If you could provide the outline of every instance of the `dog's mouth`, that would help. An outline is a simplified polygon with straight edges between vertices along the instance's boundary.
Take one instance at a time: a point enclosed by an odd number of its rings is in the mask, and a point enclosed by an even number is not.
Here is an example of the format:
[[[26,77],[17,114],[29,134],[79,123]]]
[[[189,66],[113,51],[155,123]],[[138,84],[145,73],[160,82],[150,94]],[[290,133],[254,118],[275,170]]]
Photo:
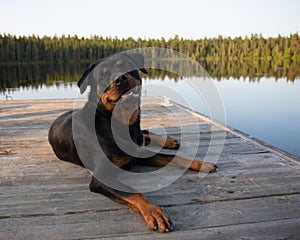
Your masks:
[[[136,87],[129,90],[125,90],[116,100],[112,100],[108,99],[108,101],[109,103],[114,105],[118,103],[119,101],[124,102],[135,102],[140,98],[141,94],[140,87]]]
[[[120,98],[123,100],[125,100],[129,98],[134,99],[139,98],[140,96],[140,91],[139,87],[136,87],[128,91],[123,94],[122,94]]]

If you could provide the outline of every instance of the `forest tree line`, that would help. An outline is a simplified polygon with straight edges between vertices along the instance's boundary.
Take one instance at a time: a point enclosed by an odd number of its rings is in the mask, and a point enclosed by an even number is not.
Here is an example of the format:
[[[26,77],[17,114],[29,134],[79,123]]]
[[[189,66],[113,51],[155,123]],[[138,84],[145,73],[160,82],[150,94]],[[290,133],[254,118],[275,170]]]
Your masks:
[[[104,38],[96,35],[89,38],[81,38],[77,36],[57,36],[51,37],[47,36],[41,37],[33,35],[31,36],[16,36],[8,34],[0,34],[0,64],[13,63],[21,63],[36,62],[34,63],[58,62],[91,61],[109,56],[115,53],[137,48],[151,47],[155,47],[171,49],[182,53],[200,62],[206,61],[208,62],[231,61],[248,62],[265,61],[269,62],[274,61],[281,65],[285,62],[300,63],[300,40],[298,32],[285,37],[281,36],[265,38],[261,35],[254,34],[249,37],[238,37],[234,38],[221,36],[214,38],[207,38],[195,40],[178,38],[180,36],[176,36],[167,40],[163,38],[159,39],[132,39],[134,38],[121,39],[108,37]]]

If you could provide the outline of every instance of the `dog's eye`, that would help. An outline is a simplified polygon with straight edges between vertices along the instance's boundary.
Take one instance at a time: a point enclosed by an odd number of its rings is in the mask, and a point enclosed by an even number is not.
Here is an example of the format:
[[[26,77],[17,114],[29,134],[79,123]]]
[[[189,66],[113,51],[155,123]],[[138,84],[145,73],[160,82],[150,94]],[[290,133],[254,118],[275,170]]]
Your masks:
[[[120,85],[121,82],[121,78],[117,78],[114,82],[115,85]]]
[[[114,81],[115,86],[116,85],[120,85],[122,80],[123,81],[130,79],[129,78],[129,77],[127,73],[122,75]]]
[[[129,77],[127,73],[123,75],[122,74],[120,78],[123,80],[128,80]]]

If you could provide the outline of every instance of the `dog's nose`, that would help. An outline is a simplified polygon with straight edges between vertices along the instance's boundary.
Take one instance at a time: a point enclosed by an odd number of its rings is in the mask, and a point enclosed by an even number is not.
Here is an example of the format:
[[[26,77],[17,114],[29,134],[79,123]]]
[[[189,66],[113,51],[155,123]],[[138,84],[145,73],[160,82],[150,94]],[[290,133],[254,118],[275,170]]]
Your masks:
[[[119,85],[123,82],[127,81],[129,79],[129,75],[127,73],[125,74],[124,74],[117,78],[114,82],[114,84],[118,86]]]

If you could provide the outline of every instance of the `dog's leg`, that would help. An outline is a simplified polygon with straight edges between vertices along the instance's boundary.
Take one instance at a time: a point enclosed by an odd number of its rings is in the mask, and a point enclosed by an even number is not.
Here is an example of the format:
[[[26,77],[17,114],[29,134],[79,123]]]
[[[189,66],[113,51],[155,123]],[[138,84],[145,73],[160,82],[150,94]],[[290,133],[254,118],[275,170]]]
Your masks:
[[[180,146],[180,142],[177,140],[171,137],[167,136],[161,136],[150,132],[146,130],[143,130],[142,132],[145,140],[145,144],[146,146],[150,144],[150,142],[154,142],[155,144],[164,148],[171,149],[178,149]]]
[[[90,185],[90,190],[96,193],[100,193],[119,203],[126,203],[137,211],[142,215],[145,220],[147,227],[153,230],[157,230],[160,232],[170,232],[172,229],[172,223],[167,215],[160,207],[156,206],[147,199],[143,194],[139,193],[132,193],[122,192],[108,187],[103,184],[94,177],[93,176]]]
[[[190,170],[207,173],[212,173],[216,171],[217,167],[217,166],[211,163],[198,160],[192,160],[184,158],[179,156],[171,155],[167,155],[159,153],[151,157],[147,158],[138,158],[136,163],[140,165],[151,166],[155,166],[162,167],[171,164],[171,165],[185,168],[189,168]]]

